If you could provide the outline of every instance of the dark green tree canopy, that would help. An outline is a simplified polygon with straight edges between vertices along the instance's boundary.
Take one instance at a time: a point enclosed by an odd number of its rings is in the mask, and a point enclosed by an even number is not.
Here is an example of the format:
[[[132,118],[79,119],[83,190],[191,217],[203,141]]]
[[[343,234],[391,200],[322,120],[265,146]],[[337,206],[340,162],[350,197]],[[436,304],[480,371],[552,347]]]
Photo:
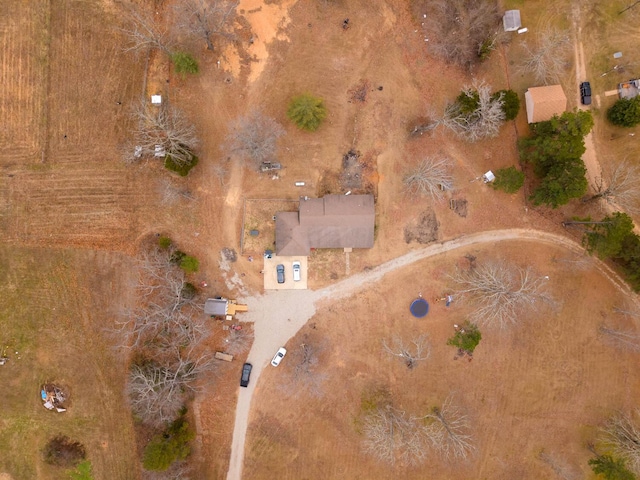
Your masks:
[[[623,459],[615,459],[608,455],[598,455],[597,457],[589,460],[588,462],[594,473],[600,476],[606,480],[635,480],[636,476],[632,472],[627,469]]]
[[[620,99],[611,107],[607,110],[607,117],[610,122],[616,125],[626,127],[633,127],[640,124],[640,96],[637,96],[631,99]]]
[[[587,249],[591,253],[596,253],[600,258],[604,259],[618,256],[622,249],[625,239],[633,233],[633,220],[627,214],[615,211],[612,215],[608,215],[603,218],[601,222],[594,223],[585,234],[583,241]]]
[[[588,134],[593,125],[593,119],[590,112],[580,111],[576,112],[566,112],[559,116],[554,116],[551,120],[537,123],[532,125],[533,136],[520,141],[520,154],[522,159],[533,164],[536,174],[541,180],[540,184],[531,197],[535,205],[546,204],[554,208],[567,203],[573,198],[578,198],[585,194],[588,184],[585,177],[586,169],[581,158],[585,151],[584,136]]]
[[[302,94],[292,99],[287,110],[287,117],[297,125],[301,129],[309,131],[314,131],[318,129],[322,121],[326,118],[327,112],[322,99],[308,94]]]
[[[523,172],[518,170],[513,166],[506,168],[502,168],[495,171],[495,176],[496,178],[492,185],[496,189],[502,190],[508,193],[515,193],[523,186],[525,177]]]

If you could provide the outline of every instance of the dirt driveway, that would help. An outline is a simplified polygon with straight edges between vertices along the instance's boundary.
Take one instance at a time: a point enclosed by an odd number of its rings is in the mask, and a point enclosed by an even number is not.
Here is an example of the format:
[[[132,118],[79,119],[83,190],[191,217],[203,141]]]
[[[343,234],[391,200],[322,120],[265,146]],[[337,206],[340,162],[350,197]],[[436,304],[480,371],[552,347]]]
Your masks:
[[[246,436],[252,396],[262,372],[275,352],[297,333],[316,312],[316,303],[329,297],[334,301],[351,295],[368,285],[376,282],[389,273],[418,261],[460,248],[487,243],[513,240],[533,242],[563,247],[571,251],[580,253],[584,251],[580,245],[562,236],[541,231],[521,229],[508,229],[491,231],[462,236],[455,239],[418,249],[380,265],[372,270],[357,274],[331,286],[315,291],[286,291],[268,292],[261,296],[244,299],[249,306],[249,312],[244,316],[245,320],[254,322],[255,340],[247,361],[253,364],[252,382],[247,389],[240,389],[237,405],[229,470],[227,480],[236,480],[241,478]],[[594,258],[593,260],[599,269],[617,288],[626,293],[629,289],[620,278],[603,263]]]

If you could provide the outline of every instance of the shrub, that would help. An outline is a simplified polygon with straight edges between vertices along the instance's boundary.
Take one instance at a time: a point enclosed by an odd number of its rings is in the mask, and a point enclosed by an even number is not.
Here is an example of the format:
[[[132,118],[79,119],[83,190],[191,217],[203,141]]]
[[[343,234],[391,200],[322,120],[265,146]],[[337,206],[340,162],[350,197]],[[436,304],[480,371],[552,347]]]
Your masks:
[[[463,350],[471,355],[481,340],[481,333],[476,324],[466,321],[462,326],[455,334],[454,336],[447,340],[447,344],[454,346]]]
[[[187,299],[187,300],[192,299],[196,296],[197,292],[197,288],[191,283],[185,283],[182,289],[181,294],[182,298]]]
[[[589,460],[588,463],[591,467],[594,473],[600,476],[606,480],[635,480],[635,475],[626,468],[625,461],[622,459],[615,459],[608,455],[598,455],[597,457]]]
[[[198,156],[192,155],[189,161],[185,162],[178,162],[174,160],[172,156],[169,154],[165,156],[164,167],[168,170],[172,171],[183,177],[187,176],[191,169],[198,164]]]
[[[64,467],[73,467],[86,458],[86,452],[84,447],[80,442],[72,441],[66,436],[59,435],[51,439],[46,445],[44,449],[44,459],[46,463]]]
[[[505,120],[512,120],[516,118],[520,108],[520,100],[516,92],[512,90],[501,90],[496,92],[493,96],[495,98],[502,94],[502,102],[503,100],[502,108],[505,114]]]
[[[495,180],[492,185],[495,189],[502,190],[507,193],[515,193],[523,186],[525,177],[523,172],[518,170],[513,166],[500,169],[495,172]]]
[[[143,466],[146,470],[161,471],[167,470],[174,462],[186,459],[189,455],[191,451],[189,442],[195,438],[195,432],[190,427],[183,415],[173,422],[167,430],[161,434],[155,435],[145,448],[143,456]]]
[[[180,267],[187,273],[194,273],[198,271],[199,267],[199,261],[194,257],[186,255],[180,260]]]
[[[186,253],[185,253],[180,250],[176,250],[171,254],[170,261],[175,264],[180,264],[182,260],[186,255]]]
[[[607,117],[610,122],[616,125],[626,127],[633,127],[640,124],[640,96],[637,96],[631,99],[620,99],[616,101],[613,106],[608,109],[607,113]]]
[[[171,55],[171,59],[174,65],[175,71],[183,77],[181,78],[185,78],[187,74],[197,74],[199,70],[198,64],[194,57],[189,53],[177,51]]]
[[[314,131],[318,129],[322,121],[326,118],[327,112],[322,99],[308,94],[302,94],[292,99],[287,110],[287,117],[297,125],[301,129],[309,131]]]
[[[172,244],[172,240],[169,237],[165,236],[160,236],[158,239],[158,244],[160,248],[165,249],[165,250],[170,248]]]
[[[75,470],[69,471],[69,480],[92,480],[94,479],[92,471],[92,466],[90,461],[84,460],[77,465]]]
[[[480,105],[480,101],[479,94],[477,90],[473,90],[469,91],[462,91],[455,100],[458,105],[459,112],[465,116],[473,114],[477,110]]]

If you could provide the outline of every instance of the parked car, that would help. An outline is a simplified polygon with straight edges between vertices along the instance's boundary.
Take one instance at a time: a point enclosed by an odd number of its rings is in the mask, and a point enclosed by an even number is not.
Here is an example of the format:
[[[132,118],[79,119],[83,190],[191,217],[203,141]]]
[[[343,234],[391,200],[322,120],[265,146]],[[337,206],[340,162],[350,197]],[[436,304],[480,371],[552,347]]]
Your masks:
[[[285,283],[285,268],[283,264],[279,264],[276,268],[277,276],[277,281],[280,285],[281,284]]]
[[[277,352],[273,358],[271,362],[271,366],[277,367],[288,351],[283,347],[281,347]]]
[[[248,363],[244,363],[242,371],[241,379],[240,384],[241,387],[247,387],[249,383],[251,373],[252,369],[252,364]]]
[[[296,281],[300,281],[301,279],[301,264],[299,261],[295,261],[292,263],[293,273],[293,280]]]
[[[584,105],[590,105],[591,103],[591,95],[592,95],[591,91],[590,82],[586,81],[588,82],[582,82],[580,85],[580,89],[581,103]]]

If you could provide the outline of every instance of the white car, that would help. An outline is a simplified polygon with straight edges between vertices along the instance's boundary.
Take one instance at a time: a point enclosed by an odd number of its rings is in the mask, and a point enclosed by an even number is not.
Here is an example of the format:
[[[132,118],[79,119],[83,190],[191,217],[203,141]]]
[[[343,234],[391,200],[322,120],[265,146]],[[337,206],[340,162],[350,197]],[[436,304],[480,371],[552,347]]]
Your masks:
[[[273,358],[271,362],[271,366],[277,367],[288,351],[283,347],[281,347],[277,352]]]
[[[301,264],[299,261],[295,261],[292,263],[293,275],[293,280],[296,281],[300,281],[301,279]]]

